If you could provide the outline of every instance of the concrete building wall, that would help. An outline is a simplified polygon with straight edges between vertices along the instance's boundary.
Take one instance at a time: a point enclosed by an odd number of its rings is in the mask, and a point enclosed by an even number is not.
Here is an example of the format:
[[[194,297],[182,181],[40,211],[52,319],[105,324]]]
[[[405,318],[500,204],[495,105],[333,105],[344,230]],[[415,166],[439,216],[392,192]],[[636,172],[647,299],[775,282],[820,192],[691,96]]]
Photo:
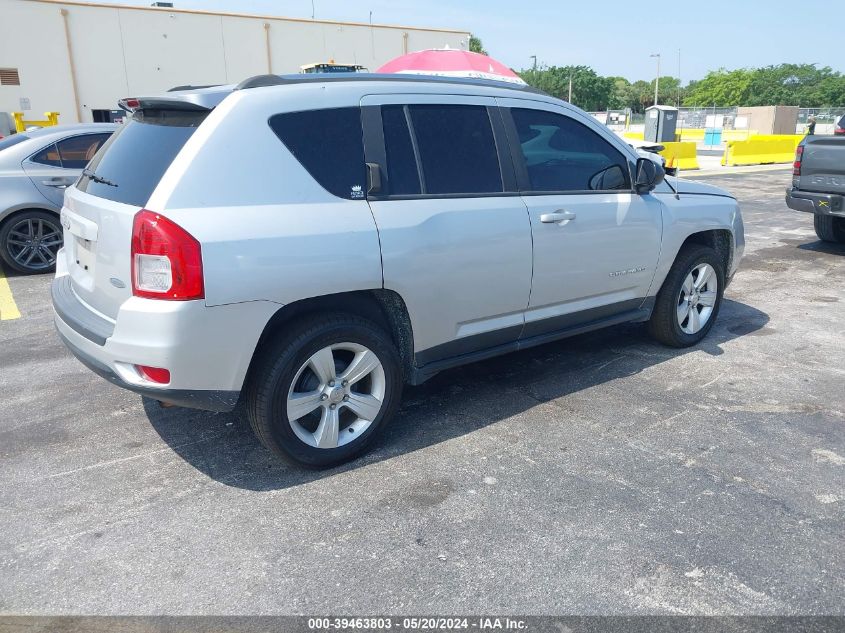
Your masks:
[[[21,86],[0,85],[0,112],[21,111],[23,98],[29,102],[26,118],[41,119],[44,111],[60,111],[60,122],[92,121],[92,109],[116,109],[117,99],[138,94],[161,92],[178,85],[232,84],[259,73],[296,73],[302,64],[329,61],[360,64],[373,70],[404,52],[447,46],[459,49],[468,48],[469,33],[460,31],[318,21],[155,8],[59,2],[55,0],[0,0],[0,68],[17,68]],[[71,58],[75,69],[76,91],[71,77]]]
[[[799,111],[799,106],[757,106],[753,107],[741,107],[737,109],[737,117],[746,117],[748,122],[747,128],[761,134],[794,134],[796,129]]]

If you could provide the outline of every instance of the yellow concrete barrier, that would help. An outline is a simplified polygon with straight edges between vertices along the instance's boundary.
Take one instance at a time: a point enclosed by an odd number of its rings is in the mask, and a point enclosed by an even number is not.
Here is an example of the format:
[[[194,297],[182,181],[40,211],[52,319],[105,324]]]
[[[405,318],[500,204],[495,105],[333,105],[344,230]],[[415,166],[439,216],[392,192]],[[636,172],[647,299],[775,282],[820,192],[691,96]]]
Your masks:
[[[674,168],[682,170],[688,170],[699,169],[696,151],[696,143],[692,142],[663,142],[664,149],[660,153],[665,159],[667,168]]]
[[[624,132],[623,134],[624,138],[635,140],[644,141],[644,132]]]
[[[754,135],[748,140],[762,140],[764,141],[769,140],[788,141],[793,144],[793,153],[798,144],[806,137],[802,134],[782,135],[772,135]]]
[[[684,128],[676,131],[675,137],[677,142],[699,142],[704,140],[705,130],[702,128]]]
[[[794,159],[796,143],[793,138],[785,138],[757,137],[757,138],[741,141],[731,141],[727,143],[721,164],[727,166],[780,163],[791,163]]]
[[[751,140],[759,133],[755,130],[735,129],[733,130],[723,130],[721,138],[723,142]]]
[[[59,112],[44,112],[45,120],[24,120],[24,113],[20,112],[14,112],[12,113],[17,133],[26,131],[27,127],[35,126],[40,127],[46,127],[58,125]]]

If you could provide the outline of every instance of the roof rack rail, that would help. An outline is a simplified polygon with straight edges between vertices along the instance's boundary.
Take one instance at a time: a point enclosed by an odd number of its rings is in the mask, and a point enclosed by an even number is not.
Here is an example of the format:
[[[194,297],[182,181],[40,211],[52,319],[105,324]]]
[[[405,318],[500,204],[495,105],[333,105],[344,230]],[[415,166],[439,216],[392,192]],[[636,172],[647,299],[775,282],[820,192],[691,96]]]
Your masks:
[[[465,85],[507,88],[523,92],[546,95],[543,91],[526,84],[518,84],[507,81],[467,77],[453,77],[433,75],[411,74],[343,73],[320,73],[316,74],[281,75],[267,74],[251,77],[237,84],[234,89],[238,90],[283,85],[291,85],[307,83],[323,83],[373,81],[456,84]]]
[[[190,90],[195,90],[209,88],[217,87],[223,84],[210,84],[208,85],[182,85],[176,86],[167,90],[167,92],[185,91]]]
[[[235,86],[235,90],[263,87],[287,84],[292,82],[283,78],[282,76],[270,74],[265,74],[261,75],[257,75],[246,79],[242,81]]]

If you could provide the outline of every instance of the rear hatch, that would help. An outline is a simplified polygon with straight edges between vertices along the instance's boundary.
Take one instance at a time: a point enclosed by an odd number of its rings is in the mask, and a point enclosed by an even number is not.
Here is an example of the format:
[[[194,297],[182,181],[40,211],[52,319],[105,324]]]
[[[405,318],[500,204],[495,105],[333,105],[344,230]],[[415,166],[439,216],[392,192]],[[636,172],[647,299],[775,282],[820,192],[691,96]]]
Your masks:
[[[800,169],[800,176],[797,186],[800,190],[823,193],[845,195],[845,136],[808,136],[803,142],[803,152]]]
[[[186,142],[206,117],[210,110],[197,108],[185,109],[177,103],[174,108],[168,108],[157,102],[156,107],[144,109],[141,102],[131,117],[104,145],[92,160],[76,185],[66,191],[62,219],[64,230],[65,260],[75,294],[92,308],[111,319],[115,319],[122,303],[132,295],[130,248],[134,216],[146,204],[165,172]]]

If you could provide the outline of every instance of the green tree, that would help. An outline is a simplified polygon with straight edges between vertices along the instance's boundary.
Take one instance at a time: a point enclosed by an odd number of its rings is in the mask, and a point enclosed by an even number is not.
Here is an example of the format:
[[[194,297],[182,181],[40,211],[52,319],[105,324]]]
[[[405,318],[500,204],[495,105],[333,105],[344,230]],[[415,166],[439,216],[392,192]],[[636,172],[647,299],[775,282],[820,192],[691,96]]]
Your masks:
[[[611,77],[613,84],[609,102],[609,108],[619,110],[627,108],[635,109],[637,105],[637,100],[631,84],[628,80],[622,77]]]
[[[588,111],[596,111],[608,109],[615,84],[612,78],[599,76],[593,69],[587,66],[567,66],[559,67],[554,66],[524,70],[518,73],[526,83],[551,95],[565,100],[568,99],[570,78],[572,83],[572,102],[579,107]]]
[[[474,35],[471,35],[469,42],[469,51],[477,53],[484,55],[488,55],[487,51],[484,49],[483,45],[482,40]]]
[[[739,69],[731,71],[724,69],[708,72],[705,77],[690,88],[684,101],[684,105],[693,106],[725,106],[748,105],[755,71],[747,69]]]

